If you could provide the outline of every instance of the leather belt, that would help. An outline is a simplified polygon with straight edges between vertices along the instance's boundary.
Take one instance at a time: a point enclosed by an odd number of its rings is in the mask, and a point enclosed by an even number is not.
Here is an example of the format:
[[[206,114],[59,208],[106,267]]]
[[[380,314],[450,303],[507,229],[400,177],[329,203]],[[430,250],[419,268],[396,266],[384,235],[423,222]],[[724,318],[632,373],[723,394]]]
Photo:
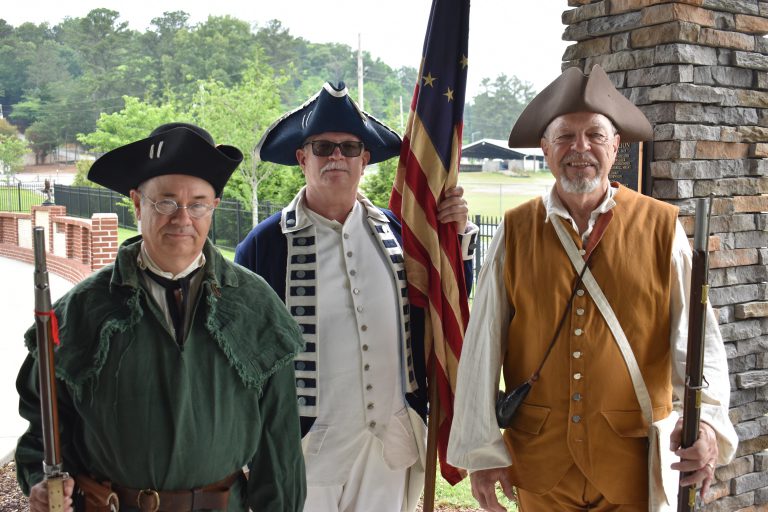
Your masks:
[[[152,489],[134,489],[112,484],[111,489],[117,496],[122,508],[137,508],[142,512],[191,512],[197,510],[227,509],[231,485],[243,474],[241,470],[220,481],[201,488],[181,491],[160,491]]]

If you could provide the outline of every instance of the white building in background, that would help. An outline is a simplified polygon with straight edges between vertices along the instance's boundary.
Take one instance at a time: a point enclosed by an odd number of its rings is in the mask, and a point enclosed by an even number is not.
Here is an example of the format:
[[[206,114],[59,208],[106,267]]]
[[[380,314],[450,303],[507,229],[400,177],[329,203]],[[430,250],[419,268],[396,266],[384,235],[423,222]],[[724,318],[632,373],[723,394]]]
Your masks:
[[[536,172],[545,169],[545,164],[542,150],[538,148],[524,149],[513,149],[509,148],[506,140],[494,139],[482,139],[463,146],[461,171],[508,171],[513,174],[518,173]]]

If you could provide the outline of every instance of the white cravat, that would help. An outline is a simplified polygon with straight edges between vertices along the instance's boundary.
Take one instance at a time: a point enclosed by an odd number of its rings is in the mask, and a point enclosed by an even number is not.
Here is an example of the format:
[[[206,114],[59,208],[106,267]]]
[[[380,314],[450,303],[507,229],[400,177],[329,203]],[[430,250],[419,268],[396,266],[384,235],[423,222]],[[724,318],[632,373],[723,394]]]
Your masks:
[[[144,243],[142,242],[140,251],[137,257],[137,264],[140,269],[144,270],[148,270],[160,276],[170,279],[178,279],[186,276],[196,269],[205,265],[206,261],[204,254],[200,253],[199,257],[195,259],[188,267],[178,274],[175,275],[169,272],[163,270],[154,262],[146,251]],[[144,273],[140,273],[141,278],[146,290],[148,291],[163,314],[167,325],[171,333],[175,336],[175,330],[166,298],[166,290],[160,285],[149,277]],[[189,293],[192,298],[196,297],[202,280],[202,274],[200,271],[196,276],[191,279]],[[188,332],[189,326],[191,319],[191,312],[196,302],[194,299],[187,301],[187,310],[184,315],[185,321],[185,332]]]

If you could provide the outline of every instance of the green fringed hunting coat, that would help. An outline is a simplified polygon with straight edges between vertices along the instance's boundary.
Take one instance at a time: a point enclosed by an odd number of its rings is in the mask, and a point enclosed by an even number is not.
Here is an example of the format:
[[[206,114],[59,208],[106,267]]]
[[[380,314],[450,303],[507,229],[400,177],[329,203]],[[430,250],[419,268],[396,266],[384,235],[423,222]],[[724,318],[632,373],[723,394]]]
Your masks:
[[[206,262],[188,334],[182,346],[177,344],[158,306],[143,286],[136,261],[141,246],[139,236],[122,244],[115,262],[78,284],[54,306],[59,321],[61,342],[55,353],[62,450],[65,470],[74,475],[84,472],[96,478],[135,489],[186,490],[214,483],[249,465],[250,479],[240,478],[233,486],[228,510],[301,511],[305,496],[305,481],[292,359],[304,349],[301,334],[279,298],[259,276],[223,258],[208,241],[203,250]],[[42,479],[43,450],[40,417],[34,326],[25,335],[30,352],[17,378],[21,414],[31,425],[18,442],[16,459],[19,482],[25,492]]]

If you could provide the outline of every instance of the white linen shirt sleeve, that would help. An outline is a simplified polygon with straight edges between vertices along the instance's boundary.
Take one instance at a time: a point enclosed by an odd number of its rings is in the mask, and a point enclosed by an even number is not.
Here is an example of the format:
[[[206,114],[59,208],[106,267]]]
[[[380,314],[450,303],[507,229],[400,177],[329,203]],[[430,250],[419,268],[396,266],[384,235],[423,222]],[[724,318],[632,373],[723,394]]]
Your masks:
[[[464,233],[458,235],[461,248],[462,258],[464,261],[473,259],[474,254],[474,245],[476,245],[479,234],[479,227],[470,221],[468,219]]]
[[[507,330],[512,313],[507,299],[504,281],[505,230],[502,220],[493,238],[479,276],[468,327],[465,336],[458,371],[453,420],[448,445],[447,461],[452,465],[472,471],[510,466],[512,462],[505,445],[495,415],[495,401],[497,396],[502,360],[507,344]]]
[[[708,303],[705,332],[704,375],[708,385],[702,392],[702,402],[700,412],[701,419],[712,427],[717,435],[719,454],[717,464],[726,464],[733,458],[738,442],[738,437],[728,415],[730,394],[730,385],[727,358],[723,342],[711,304]],[[692,252],[686,235],[682,226],[678,220],[673,245],[670,308],[671,327],[670,340],[672,359],[672,382],[676,406],[681,413],[685,376],[688,328],[688,316],[690,296],[690,285],[692,265]]]

